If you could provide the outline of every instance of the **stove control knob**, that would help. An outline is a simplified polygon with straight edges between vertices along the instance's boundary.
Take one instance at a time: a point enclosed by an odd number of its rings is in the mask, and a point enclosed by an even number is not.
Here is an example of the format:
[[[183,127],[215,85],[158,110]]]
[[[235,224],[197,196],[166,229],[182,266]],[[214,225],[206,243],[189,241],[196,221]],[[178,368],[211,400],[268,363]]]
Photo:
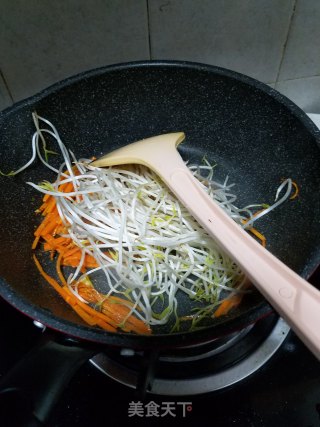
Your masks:
[[[44,325],[40,322],[36,320],[34,320],[33,323],[36,327],[42,330],[43,333],[46,329],[46,326]]]

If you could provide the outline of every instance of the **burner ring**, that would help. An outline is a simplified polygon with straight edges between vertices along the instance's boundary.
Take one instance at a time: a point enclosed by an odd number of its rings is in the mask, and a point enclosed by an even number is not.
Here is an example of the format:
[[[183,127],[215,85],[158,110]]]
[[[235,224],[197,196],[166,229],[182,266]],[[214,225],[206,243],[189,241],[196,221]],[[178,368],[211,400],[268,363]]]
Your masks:
[[[177,378],[171,379],[155,377],[148,392],[156,395],[179,396],[203,394],[219,390],[234,384],[250,376],[260,368],[272,357],[282,344],[289,333],[290,329],[283,319],[279,318],[270,333],[250,354],[233,365],[223,370],[203,376],[188,378]],[[100,353],[89,361],[102,372],[111,378],[131,388],[135,388],[138,380],[138,373],[122,365],[105,354]]]

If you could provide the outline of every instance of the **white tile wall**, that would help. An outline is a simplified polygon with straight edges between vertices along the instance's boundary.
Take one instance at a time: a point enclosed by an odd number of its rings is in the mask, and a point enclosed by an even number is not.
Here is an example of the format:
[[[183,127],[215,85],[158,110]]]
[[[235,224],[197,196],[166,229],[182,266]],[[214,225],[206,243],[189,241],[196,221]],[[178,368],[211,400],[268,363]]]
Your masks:
[[[1,71],[0,73],[0,111],[10,106],[13,102],[2,76]]]
[[[320,113],[320,7],[320,0],[296,0],[291,23],[278,77],[275,88],[285,95],[307,112],[316,113]]]
[[[320,112],[320,0],[89,0],[0,0],[0,67],[14,102],[26,97],[57,81],[84,70],[113,63],[144,59],[179,59],[209,63],[239,71],[272,85],[309,112]],[[5,84],[0,77],[0,110],[12,102]]]
[[[306,78],[286,80],[276,83],[275,88],[277,90],[286,96],[294,102],[301,108],[305,111],[311,113],[320,113],[320,76]]]
[[[0,66],[15,100],[20,100],[59,80],[87,69],[93,68],[112,63],[149,58],[147,7],[145,0],[59,0],[55,1],[47,0],[0,0]]]
[[[282,64],[279,75],[279,80],[295,79],[320,75],[320,0],[297,0],[288,39],[287,45],[285,50]]]
[[[232,69],[246,74],[268,83],[275,82],[281,60],[283,46],[286,39],[294,4],[294,0],[243,0],[239,1],[209,0],[196,1],[192,0],[149,0],[149,13],[151,37],[151,52],[153,58],[190,60],[212,64]]]

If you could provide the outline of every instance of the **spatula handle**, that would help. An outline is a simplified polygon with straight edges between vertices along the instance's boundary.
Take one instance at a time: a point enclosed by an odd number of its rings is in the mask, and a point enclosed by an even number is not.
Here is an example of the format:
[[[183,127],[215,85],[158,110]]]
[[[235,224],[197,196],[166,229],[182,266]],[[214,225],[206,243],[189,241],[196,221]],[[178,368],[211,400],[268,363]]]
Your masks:
[[[136,163],[147,166],[157,173],[194,217],[220,245],[231,258],[240,265],[249,278],[316,356],[320,360],[320,292],[285,265],[259,244],[231,219],[203,189],[187,167],[176,149],[177,145],[183,140],[185,135],[181,132],[157,136],[139,141],[119,149],[92,163],[93,166],[101,167],[121,164]]]
[[[249,278],[276,310],[287,322],[318,359],[320,359],[320,292],[294,272],[264,248],[235,223],[201,187],[199,183],[188,170],[177,151],[177,158],[157,165],[158,172],[172,191],[194,217],[232,258],[238,263]]]

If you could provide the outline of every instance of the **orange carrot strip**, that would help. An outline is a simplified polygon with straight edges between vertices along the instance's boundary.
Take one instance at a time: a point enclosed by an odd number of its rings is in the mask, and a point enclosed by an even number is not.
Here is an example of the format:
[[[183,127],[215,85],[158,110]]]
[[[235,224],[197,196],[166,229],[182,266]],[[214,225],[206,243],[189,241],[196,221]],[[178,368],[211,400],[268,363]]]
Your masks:
[[[253,234],[260,240],[263,247],[266,247],[266,240],[265,236],[256,229],[252,227],[252,228],[249,229],[249,233],[250,232]]]
[[[107,323],[100,319],[96,319],[96,324],[102,328],[106,330],[111,331],[111,326]],[[117,331],[116,328],[112,328],[115,330],[111,332],[115,332]],[[124,331],[126,331],[125,328]]]
[[[37,246],[40,238],[40,236],[36,236],[33,242],[32,246],[32,250],[36,249]]]
[[[79,253],[78,255],[80,255],[79,257],[79,261],[81,256],[81,251],[79,247],[74,245],[74,247],[72,247],[65,252],[64,255],[65,259],[67,259],[67,258],[76,254]]]
[[[57,225],[58,224],[56,220],[50,220],[46,225],[41,232],[41,234],[46,235],[44,234],[49,234],[53,232]]]
[[[102,295],[97,291],[96,290],[93,286],[89,286],[83,285],[80,283],[79,282],[77,289],[78,289],[78,293],[87,301],[91,303],[95,303],[95,304],[100,302],[104,299]]]
[[[125,320],[130,310],[123,312],[120,308],[120,303],[116,311],[113,307],[110,311],[110,306],[105,304],[105,302],[101,304],[101,311],[116,322],[118,325],[122,325],[122,327],[134,332],[141,334],[150,334],[151,332],[150,328],[141,320],[136,318],[132,315],[126,320]],[[121,306],[122,309],[127,307]]]
[[[113,326],[117,326],[116,322],[115,322],[110,318],[104,314],[95,310],[88,305],[79,300],[77,300],[77,304],[82,308],[88,313],[93,314],[91,315],[102,320]],[[69,289],[66,289],[66,293],[67,292],[73,296],[73,295]]]
[[[292,181],[292,184],[295,190],[293,195],[290,198],[290,200],[292,200],[296,198],[298,196],[299,192],[299,188],[297,184],[295,183],[297,182]]]
[[[44,202],[37,210],[36,212],[40,212],[44,211],[47,206],[47,202]]]
[[[44,249],[44,251],[55,251],[55,250],[52,246],[52,245],[46,242],[43,247]]]
[[[116,332],[116,328],[111,325],[105,321],[99,318],[88,313],[88,310],[81,307],[77,304],[71,304],[73,310],[87,323],[91,326],[97,325],[106,330],[110,332]],[[66,297],[66,302],[73,301],[70,297]]]
[[[80,252],[79,254],[78,252],[68,257],[64,257],[64,258],[63,262],[66,263],[74,264],[75,263],[79,263],[81,258]]]
[[[74,191],[74,187],[72,182],[68,182],[68,183],[61,184],[59,187],[59,191],[62,192],[63,192],[67,193],[72,192]]]
[[[50,228],[52,232],[55,226],[56,226],[56,222],[55,219],[56,215],[52,212],[48,214],[43,221],[39,226],[34,233],[35,236],[43,234],[47,234],[50,232]],[[46,227],[48,227],[48,230],[46,230]]]
[[[44,245],[44,249],[48,251],[48,250],[52,250],[56,251],[60,253],[65,253],[69,248],[70,247],[70,243],[66,242],[63,244],[57,245],[55,241],[55,238],[51,236],[48,234],[47,234],[44,236],[41,237],[47,242]]]
[[[250,232],[254,235],[260,240],[263,247],[266,247],[266,240],[265,236],[256,229],[253,227],[248,228],[249,233]],[[258,211],[252,216],[254,217],[260,213],[261,212],[265,210],[263,209]],[[246,224],[250,219],[245,219],[247,220],[241,220],[242,224]]]
[[[102,311],[110,316],[110,317],[117,316],[120,324],[124,323],[125,326],[129,328],[133,331],[137,333],[144,334],[150,334],[151,330],[149,326],[144,322],[133,315],[130,315],[127,319],[130,309],[121,304],[117,303],[117,308],[115,311],[115,307],[112,307],[113,304],[109,304],[107,307],[103,302],[102,307]]]
[[[91,255],[86,254],[85,257],[85,265],[90,268],[93,268],[98,267],[98,263],[96,261]]]
[[[68,231],[66,226],[62,224],[58,224],[56,227],[56,229],[54,231],[55,235],[66,234],[67,234]]]
[[[109,316],[113,319],[119,324],[123,323],[128,312],[127,311],[124,315],[119,307],[118,306],[117,309],[112,308],[111,310],[109,304],[104,301],[101,305],[101,312],[104,313]]]
[[[73,266],[75,265],[76,267],[79,263],[81,258],[81,252],[79,249],[79,251],[70,256],[66,257],[65,258],[63,262],[66,264]],[[98,267],[98,265],[94,258],[91,256],[86,254],[84,260],[84,266],[88,268],[93,268]]]
[[[40,236],[42,231],[45,227],[48,222],[49,222],[49,218],[47,217],[45,217],[45,218],[41,223],[35,231],[34,234],[36,236],[40,235],[38,236]]]
[[[62,263],[62,265],[67,266],[74,267],[72,268],[77,268],[77,267],[79,263],[79,261],[75,260],[63,260]],[[83,272],[84,273],[86,270],[83,271]]]
[[[59,246],[61,246],[56,243],[56,239],[49,234],[42,234],[41,236],[50,247],[51,249],[55,249]]]
[[[46,273],[43,269],[40,263],[35,255],[33,255],[34,261],[40,273],[44,278],[62,297],[73,309],[78,305],[82,309],[88,314],[92,314],[95,317],[107,323],[108,318],[80,301],[73,295],[69,289],[65,287],[61,287],[58,282]],[[115,332],[116,330],[112,325],[108,325],[110,331]],[[82,311],[77,308],[76,312],[77,311]]]
[[[92,318],[92,316],[88,315],[82,308],[75,305],[76,306],[72,306],[72,309],[87,323],[91,326],[93,326],[97,324],[97,323],[96,319]]]
[[[54,279],[45,272],[42,267],[36,256],[33,253],[33,258],[36,265],[40,273],[49,284],[65,299],[66,295],[63,289],[62,288],[55,279]]]
[[[109,298],[114,298],[109,296],[106,300],[104,296],[94,289],[95,288],[82,282],[78,284],[78,293],[87,301],[93,303],[99,304],[101,308],[101,311],[117,322],[118,324],[122,324],[125,320],[124,326],[129,329],[137,333],[149,334],[151,331],[148,325],[147,325],[141,320],[132,315],[125,321],[126,318],[130,311],[130,309],[124,305],[125,300],[118,298],[117,299],[122,302],[112,303],[108,302]]]
[[[65,279],[61,269],[61,265],[62,253],[60,253],[57,259],[56,266],[56,270],[59,278],[63,286],[67,287],[67,283]]]
[[[262,209],[260,210],[259,210],[252,215],[253,216],[249,218],[244,220],[243,219],[241,220],[242,224],[245,224],[250,220],[255,217],[259,214],[265,210],[266,209]]]
[[[72,239],[67,237],[59,236],[61,237],[55,237],[55,241],[56,245],[62,246],[60,245],[64,246],[68,245],[72,243]]]
[[[126,306],[130,308],[131,308],[135,305],[131,301],[123,299],[119,297],[112,295],[108,297],[108,300],[112,303],[117,303],[117,302]]]
[[[52,197],[46,204],[46,206],[44,210],[43,209],[43,214],[46,215],[51,212],[53,211],[53,210],[56,206],[56,202],[54,198]]]
[[[59,259],[59,256],[58,259],[56,266],[58,275],[64,286],[64,290],[68,296],[67,298],[69,303],[69,298],[71,304],[80,306],[81,308],[94,317],[108,323],[115,326],[115,322],[109,317],[95,310],[86,304],[79,300],[78,300],[76,296],[72,294],[72,293],[68,287],[65,279],[61,270],[60,263],[62,254]]]
[[[219,317],[226,314],[233,308],[237,307],[240,303],[243,297],[243,294],[236,294],[222,301],[222,302],[214,314],[213,317]]]

